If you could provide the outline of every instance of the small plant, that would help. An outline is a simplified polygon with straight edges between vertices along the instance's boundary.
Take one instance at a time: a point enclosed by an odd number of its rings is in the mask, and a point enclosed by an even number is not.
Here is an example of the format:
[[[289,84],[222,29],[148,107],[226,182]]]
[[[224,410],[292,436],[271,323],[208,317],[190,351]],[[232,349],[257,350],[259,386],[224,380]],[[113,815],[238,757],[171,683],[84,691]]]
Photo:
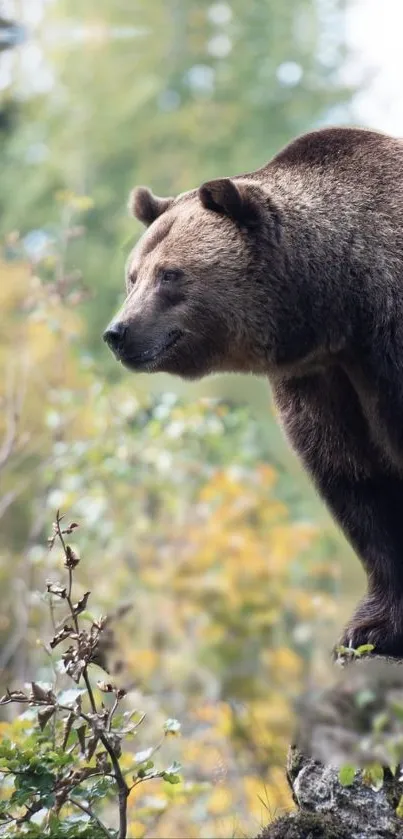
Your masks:
[[[353,648],[352,646],[345,647],[347,646],[340,645],[335,648],[335,651],[338,661],[342,662],[368,656],[375,650],[375,646],[369,643],[361,645],[357,648]]]
[[[399,818],[403,818],[403,672],[399,662],[383,657],[371,656],[374,646],[367,643],[357,648],[340,647],[336,650],[342,657],[346,656],[337,681],[329,687],[306,695],[305,699],[299,702],[300,719],[298,736],[301,753],[310,755],[322,764],[338,767],[338,779],[341,786],[358,788],[363,785],[386,798]]]
[[[166,720],[160,743],[133,755],[131,768],[123,769],[122,752],[123,741],[134,737],[145,716],[137,711],[123,710],[121,706],[127,691],[108,680],[91,681],[91,665],[105,666],[102,636],[109,620],[105,617],[94,618],[87,609],[90,592],[86,592],[77,601],[73,595],[74,573],[80,561],[79,555],[66,540],[79,526],[74,522],[62,527],[62,517],[58,511],[49,542],[50,550],[57,542],[62,548],[67,579],[63,582],[49,581],[46,587],[54,633],[46,649],[52,663],[54,678],[51,684],[32,682],[29,689],[8,691],[0,700],[0,705],[16,703],[28,706],[28,711],[19,718],[20,736],[12,739],[4,738],[0,744],[0,780],[2,784],[0,799],[0,835],[34,838],[45,836],[62,839],[127,839],[127,807],[130,791],[139,784],[151,779],[160,778],[171,784],[180,783],[180,766],[176,762],[164,769],[155,769],[153,758],[166,736],[177,734],[181,726],[176,719]],[[106,805],[112,806],[117,801],[118,829],[109,828],[103,819]],[[60,675],[73,681],[73,689],[59,687]],[[57,624],[55,618],[57,604],[65,608],[66,615]],[[56,660],[54,651],[64,650]]]

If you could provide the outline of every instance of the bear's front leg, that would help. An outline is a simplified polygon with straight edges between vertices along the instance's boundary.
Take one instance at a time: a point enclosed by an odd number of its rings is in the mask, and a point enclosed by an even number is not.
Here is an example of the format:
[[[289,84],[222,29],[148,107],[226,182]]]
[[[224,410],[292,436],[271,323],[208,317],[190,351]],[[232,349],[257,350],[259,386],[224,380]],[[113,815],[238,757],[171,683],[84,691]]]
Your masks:
[[[376,653],[403,658],[403,482],[396,478],[374,471],[372,476],[357,480],[345,477],[331,480],[327,476],[317,479],[318,488],[332,513],[361,559],[368,576],[368,593],[359,604],[345,630],[340,644],[356,648],[366,643],[374,644]]]
[[[376,652],[403,658],[403,481],[385,473],[375,449],[357,396],[347,376],[340,370],[335,369],[325,373],[284,381],[275,385],[275,396],[286,433],[330,511],[361,559],[368,576],[368,594],[360,603],[345,631],[341,644],[356,647],[366,643],[374,644]]]

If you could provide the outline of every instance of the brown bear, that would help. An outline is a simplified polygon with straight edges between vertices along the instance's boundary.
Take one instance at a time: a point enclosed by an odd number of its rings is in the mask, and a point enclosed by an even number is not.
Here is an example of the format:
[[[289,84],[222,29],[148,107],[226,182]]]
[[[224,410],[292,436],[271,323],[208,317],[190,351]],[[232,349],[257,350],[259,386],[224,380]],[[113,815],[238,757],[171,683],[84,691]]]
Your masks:
[[[374,644],[377,652],[403,657],[403,142],[379,133],[362,129],[332,128],[315,131],[293,141],[264,167],[252,173],[212,181],[174,198],[158,198],[142,186],[131,194],[131,210],[148,228],[127,261],[127,299],[103,337],[124,366],[135,371],[164,371],[191,379],[215,372],[234,371],[265,375],[269,379],[286,434],[330,510],[361,559],[368,576],[368,590],[345,631],[342,643],[349,645]]]

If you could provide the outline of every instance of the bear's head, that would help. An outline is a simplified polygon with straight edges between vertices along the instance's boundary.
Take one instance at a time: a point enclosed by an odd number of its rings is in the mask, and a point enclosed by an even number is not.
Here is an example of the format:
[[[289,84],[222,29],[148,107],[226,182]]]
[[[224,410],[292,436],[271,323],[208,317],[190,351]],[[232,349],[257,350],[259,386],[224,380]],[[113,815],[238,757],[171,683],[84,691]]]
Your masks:
[[[124,366],[134,371],[167,372],[186,378],[197,378],[212,372],[265,372],[272,310],[267,295],[266,278],[270,253],[274,257],[281,235],[281,225],[277,212],[261,186],[251,180],[226,178],[207,183],[176,198],[158,198],[145,187],[136,188],[130,196],[130,208],[133,215],[148,227],[127,260],[126,273],[127,296],[122,308],[104,333],[104,340]]]

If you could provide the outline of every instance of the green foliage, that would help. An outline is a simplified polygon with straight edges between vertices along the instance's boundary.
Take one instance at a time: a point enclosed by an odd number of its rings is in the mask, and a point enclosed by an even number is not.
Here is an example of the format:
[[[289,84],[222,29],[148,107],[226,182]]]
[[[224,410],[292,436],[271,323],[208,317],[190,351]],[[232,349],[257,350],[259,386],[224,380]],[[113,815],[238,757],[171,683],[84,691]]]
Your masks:
[[[90,630],[81,626],[90,592],[74,603],[73,592],[73,575],[80,561],[77,553],[65,540],[79,526],[74,522],[63,528],[62,517],[57,513],[52,535],[48,541],[51,549],[58,541],[62,548],[67,576],[65,584],[50,582],[46,585],[55,634],[46,646],[55,676],[51,686],[32,681],[30,690],[8,690],[0,700],[2,707],[14,703],[26,705],[37,713],[20,716],[0,743],[0,778],[6,781],[6,795],[0,803],[0,833],[4,836],[58,836],[89,835],[125,838],[127,834],[127,803],[131,790],[141,783],[158,778],[171,785],[180,784],[180,765],[176,761],[164,769],[156,769],[150,758],[162,744],[128,756],[130,765],[125,771],[121,762],[124,742],[135,737],[144,717],[136,711],[119,711],[127,691],[108,681],[98,680],[95,687],[90,677],[91,665],[103,662],[102,635],[107,623],[107,618],[92,619]],[[109,800],[116,803],[119,813],[119,831],[110,830],[97,813]],[[54,601],[64,601],[68,612],[67,616],[57,627],[54,621]],[[58,683],[57,674],[61,672],[70,677],[80,687],[67,691]],[[178,733],[181,725],[177,720],[168,719],[163,726],[164,737]],[[66,648],[57,658],[53,651],[60,645]],[[21,720],[20,742],[13,739]],[[108,694],[112,698],[109,703],[100,698]]]
[[[353,659],[360,658],[369,654],[375,650],[375,646],[372,644],[364,644],[357,648],[350,647],[346,647],[342,645],[338,645],[335,649],[336,654],[340,657],[341,660],[346,659]]]
[[[362,774],[362,779],[363,783],[370,787],[373,791],[378,792],[382,789],[384,780],[384,768],[378,763],[373,763],[366,767]],[[354,783],[355,778],[358,768],[348,764],[344,764],[339,771],[339,780],[342,786],[348,787]]]
[[[346,787],[351,786],[354,782],[355,775],[356,771],[356,768],[348,764],[345,764],[340,768],[339,773],[339,780],[341,785]]]
[[[289,795],[282,767],[292,723],[291,700],[299,688],[303,669],[310,666],[316,641],[332,619],[337,563],[326,563],[326,550],[337,552],[329,537],[325,546],[312,519],[298,517],[301,495],[270,463],[264,435],[251,411],[216,398],[188,402],[173,394],[149,395],[139,379],[111,386],[79,346],[83,326],[78,307],[86,290],[78,276],[65,273],[70,244],[45,254],[32,271],[22,262],[22,240],[16,234],[7,240],[7,261],[0,266],[0,298],[4,319],[0,356],[5,410],[0,431],[8,445],[2,468],[1,548],[6,558],[0,569],[2,614],[0,632],[5,684],[13,684],[24,660],[23,672],[36,683],[52,681],[52,655],[58,655],[58,641],[46,665],[36,639],[50,632],[43,615],[43,594],[52,607],[69,674],[73,680],[82,679],[81,655],[72,651],[65,624],[67,587],[59,577],[57,557],[44,548],[46,521],[58,505],[71,512],[69,560],[74,566],[82,551],[86,558],[75,571],[79,588],[72,607],[84,630],[83,646],[92,646],[97,613],[122,615],[103,630],[108,668],[120,672],[131,689],[132,705],[153,709],[148,720],[151,740],[159,744],[165,719],[175,730],[177,717],[186,716],[187,725],[180,738],[163,737],[169,760],[165,771],[157,765],[147,743],[135,746],[142,764],[128,801],[130,834],[140,838],[151,823],[157,835],[188,835],[191,825],[203,824],[212,833],[231,830],[234,809],[251,828],[264,784],[272,807],[290,806]],[[69,230],[85,239],[74,196],[59,196],[58,242],[74,242]],[[163,793],[144,794],[142,782],[164,771],[168,772]],[[177,784],[177,759],[186,765],[191,782]],[[45,734],[54,723],[45,704],[41,718]],[[100,677],[108,701],[114,677]],[[86,521],[77,549],[75,522]],[[241,761],[243,774],[234,780],[231,768]],[[95,588],[96,604],[88,603],[88,592]],[[201,801],[199,809],[190,802],[196,791]],[[79,726],[73,729],[77,743],[84,733]],[[178,740],[173,754],[170,740]],[[22,591],[16,601],[15,585]]]
[[[138,761],[136,780],[128,801],[130,836],[224,836],[256,832],[263,788],[272,812],[292,805],[282,767],[292,724],[292,699],[331,641],[341,548],[327,520],[318,527],[318,506],[278,433],[265,384],[242,380],[213,380],[201,399],[202,386],[184,393],[175,381],[123,376],[99,337],[123,294],[123,263],[141,227],[126,217],[126,196],[134,183],[147,183],[163,195],[181,192],[211,177],[245,171],[261,164],[298,133],[327,121],[348,120],[350,93],[340,82],[344,59],[343,0],[322,4],[309,0],[215,3],[206,0],[140,0],[134,4],[97,0],[60,0],[44,5],[45,15],[36,28],[30,20],[30,36],[53,86],[49,92],[35,85],[44,76],[24,70],[24,60],[5,94],[13,120],[0,138],[2,159],[0,200],[5,259],[0,265],[1,334],[0,339],[0,519],[0,664],[4,686],[28,682],[51,684],[53,655],[70,642],[67,636],[45,659],[36,639],[50,636],[42,599],[51,604],[57,625],[67,610],[62,591],[42,593],[49,578],[59,586],[57,556],[43,548],[47,523],[59,506],[86,525],[79,543],[86,560],[76,571],[78,616],[88,643],[97,613],[112,615],[102,634],[110,676],[101,672],[99,682],[113,685],[117,673],[129,691],[122,702],[148,710],[147,742],[142,742],[144,727],[137,729],[135,758],[126,746],[121,754],[125,772]],[[37,736],[59,735],[59,712],[45,704],[36,723],[10,719],[8,703],[1,733],[23,748],[31,724]],[[98,825],[66,807],[63,822],[47,824],[52,835],[97,836]],[[80,764],[88,766],[78,747],[88,735],[77,719],[68,734]],[[99,778],[87,778],[97,809],[109,797]],[[161,743],[169,757],[166,770],[161,769],[148,742]],[[82,684],[80,659],[69,653],[65,659],[71,675]],[[164,719],[183,721],[180,738],[164,735]],[[262,417],[245,404],[258,390]],[[105,821],[116,828],[116,810],[105,804]],[[33,836],[44,834],[32,819],[21,827]],[[179,759],[193,782],[177,783]],[[112,718],[122,731],[130,725],[123,712]],[[142,783],[165,770],[167,784]],[[115,694],[108,690],[101,695],[108,704]],[[93,590],[90,607],[84,597]]]
[[[378,763],[374,763],[367,767],[366,768],[363,773],[363,781],[366,785],[370,786],[373,791],[377,792],[382,789],[384,781],[384,768]]]
[[[401,691],[396,686],[389,693],[385,682],[380,681],[381,697],[375,690],[363,689],[353,695],[356,707],[369,713],[369,719],[364,722],[364,717],[357,718],[355,735],[359,741],[351,747],[357,754],[361,749],[360,766],[346,763],[339,768],[339,781],[342,786],[349,787],[355,782],[362,783],[376,792],[384,791],[399,817],[403,816],[402,798],[400,794],[400,786],[402,779],[403,750],[402,745],[402,731],[403,709]],[[372,759],[375,754],[379,754],[379,760]]]

